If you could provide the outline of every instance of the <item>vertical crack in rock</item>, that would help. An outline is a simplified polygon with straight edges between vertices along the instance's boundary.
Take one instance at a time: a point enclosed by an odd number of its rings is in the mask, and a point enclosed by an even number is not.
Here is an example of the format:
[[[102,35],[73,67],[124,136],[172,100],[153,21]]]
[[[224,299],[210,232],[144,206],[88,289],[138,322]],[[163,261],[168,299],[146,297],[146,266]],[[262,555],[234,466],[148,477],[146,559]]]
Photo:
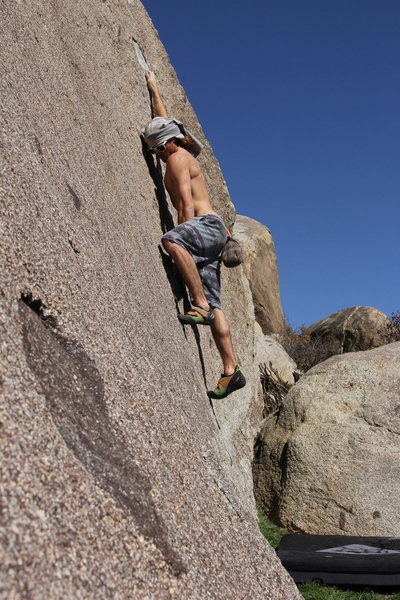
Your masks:
[[[132,42],[134,46],[136,53],[137,59],[139,63],[144,70],[150,70],[150,68],[144,55],[142,50],[137,41],[133,38],[132,37]]]
[[[75,208],[79,211],[82,205],[82,201],[74,190],[67,181],[66,184],[66,185],[71,196],[73,200]]]
[[[141,534],[153,541],[176,576],[188,571],[178,555],[168,542],[166,527],[156,510],[150,495],[151,491],[151,483],[133,461],[108,414],[104,396],[104,387],[102,379],[94,363],[81,346],[66,339],[49,328],[47,323],[24,302],[20,302],[19,311],[23,327],[23,344],[28,364],[39,382],[48,404],[53,419],[66,444],[93,477],[96,483],[110,494],[125,511],[130,511]]]
[[[39,156],[39,160],[42,165],[44,161],[43,158],[43,153],[41,145],[39,138],[35,135],[34,136],[34,141],[37,152]]]

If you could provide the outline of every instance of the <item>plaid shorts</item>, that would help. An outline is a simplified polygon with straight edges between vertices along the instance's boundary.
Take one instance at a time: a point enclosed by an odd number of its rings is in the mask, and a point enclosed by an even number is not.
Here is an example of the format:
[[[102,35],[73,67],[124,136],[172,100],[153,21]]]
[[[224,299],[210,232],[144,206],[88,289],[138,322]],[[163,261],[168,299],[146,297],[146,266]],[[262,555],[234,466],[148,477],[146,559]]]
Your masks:
[[[220,277],[221,253],[227,239],[227,233],[225,225],[221,217],[214,214],[209,214],[196,217],[179,225],[165,234],[162,238],[178,244],[188,251],[195,261],[202,283],[205,296],[210,306],[221,309],[220,292]]]

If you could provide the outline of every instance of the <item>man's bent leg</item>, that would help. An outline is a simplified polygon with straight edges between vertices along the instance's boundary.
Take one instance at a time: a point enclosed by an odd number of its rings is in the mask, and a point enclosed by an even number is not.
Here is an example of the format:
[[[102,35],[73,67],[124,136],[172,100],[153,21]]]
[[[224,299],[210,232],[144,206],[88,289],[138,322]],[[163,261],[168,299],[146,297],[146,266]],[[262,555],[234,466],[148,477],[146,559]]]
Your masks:
[[[167,239],[162,239],[162,243],[165,249],[171,257],[179,272],[183,278],[188,288],[194,303],[197,306],[209,309],[209,305],[204,294],[202,283],[194,260],[188,251],[178,244]]]

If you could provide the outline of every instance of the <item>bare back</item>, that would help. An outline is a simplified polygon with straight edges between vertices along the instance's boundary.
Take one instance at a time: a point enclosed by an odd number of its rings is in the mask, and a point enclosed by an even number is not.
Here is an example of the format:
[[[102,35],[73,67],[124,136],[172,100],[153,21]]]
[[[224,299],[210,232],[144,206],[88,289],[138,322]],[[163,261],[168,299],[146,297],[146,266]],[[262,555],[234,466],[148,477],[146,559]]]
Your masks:
[[[164,182],[172,202],[178,213],[178,221],[182,222],[193,216],[201,216],[207,214],[214,213],[206,186],[205,179],[198,162],[188,151],[181,147],[177,147],[176,151],[170,155],[166,161],[166,170]]]

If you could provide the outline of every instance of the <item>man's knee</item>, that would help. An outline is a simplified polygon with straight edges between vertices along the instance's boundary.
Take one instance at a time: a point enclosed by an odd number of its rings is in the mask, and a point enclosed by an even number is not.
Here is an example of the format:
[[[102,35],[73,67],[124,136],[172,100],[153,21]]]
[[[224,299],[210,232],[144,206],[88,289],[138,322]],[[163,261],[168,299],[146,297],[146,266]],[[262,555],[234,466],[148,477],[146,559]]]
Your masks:
[[[163,237],[161,241],[167,253],[173,258],[178,255],[187,254],[189,254],[189,252],[179,244],[175,242]]]
[[[177,245],[176,244],[167,238],[164,237],[164,235],[161,239],[161,242],[164,248],[168,253],[169,254],[171,254],[171,250],[173,253],[173,247]]]
[[[216,307],[214,307],[214,315],[215,317],[214,326],[220,335],[229,335],[230,333],[230,327],[229,322],[227,318],[222,310]]]

